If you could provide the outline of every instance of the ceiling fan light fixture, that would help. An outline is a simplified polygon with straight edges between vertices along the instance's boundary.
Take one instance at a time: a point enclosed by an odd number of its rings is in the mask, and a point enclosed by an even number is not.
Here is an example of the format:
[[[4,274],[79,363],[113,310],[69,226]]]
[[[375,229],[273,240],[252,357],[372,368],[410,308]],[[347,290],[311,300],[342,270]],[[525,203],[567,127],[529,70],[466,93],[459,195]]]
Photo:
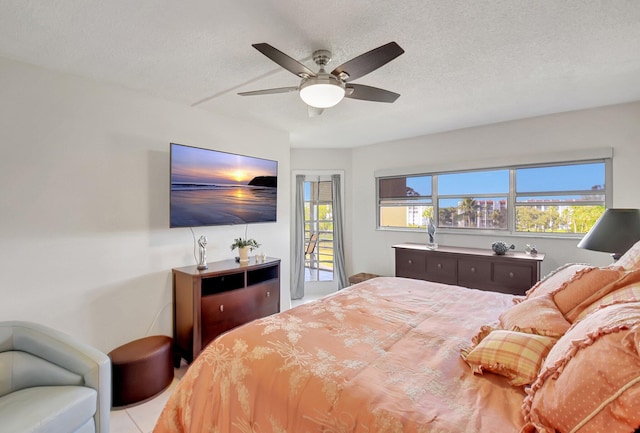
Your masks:
[[[351,59],[327,73],[325,69],[331,59],[331,52],[327,50],[317,50],[312,53],[314,62],[320,70],[316,73],[303,64],[267,43],[252,44],[252,46],[278,65],[302,79],[297,87],[292,86],[243,92],[237,93],[242,96],[277,94],[298,91],[301,98],[307,105],[310,116],[317,116],[326,108],[333,107],[344,98],[390,103],[394,102],[400,95],[380,88],[352,83],[352,81],[372,72],[405,52],[396,42],[390,42]]]
[[[309,106],[317,108],[329,108],[334,106],[340,102],[345,96],[345,88],[343,83],[331,75],[327,73],[325,76],[319,75],[316,77],[304,80],[300,87],[299,94],[301,99]]]

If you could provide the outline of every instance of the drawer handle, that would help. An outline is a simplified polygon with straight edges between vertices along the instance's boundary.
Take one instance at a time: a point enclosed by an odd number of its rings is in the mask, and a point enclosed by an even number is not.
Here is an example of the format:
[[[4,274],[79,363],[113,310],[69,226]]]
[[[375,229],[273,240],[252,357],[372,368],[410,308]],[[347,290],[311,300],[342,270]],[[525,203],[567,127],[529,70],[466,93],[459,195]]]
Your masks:
[[[473,274],[474,273],[476,272],[476,269],[473,265],[470,270]]]
[[[220,312],[223,312],[224,310],[224,306],[222,303],[220,306]]]
[[[512,278],[514,277],[514,273],[513,272],[509,272],[509,277]]]
[[[412,264],[412,260],[410,258],[408,261],[408,264],[412,265],[410,264]]]
[[[266,293],[266,297],[269,298],[270,296],[270,291],[267,291]]]

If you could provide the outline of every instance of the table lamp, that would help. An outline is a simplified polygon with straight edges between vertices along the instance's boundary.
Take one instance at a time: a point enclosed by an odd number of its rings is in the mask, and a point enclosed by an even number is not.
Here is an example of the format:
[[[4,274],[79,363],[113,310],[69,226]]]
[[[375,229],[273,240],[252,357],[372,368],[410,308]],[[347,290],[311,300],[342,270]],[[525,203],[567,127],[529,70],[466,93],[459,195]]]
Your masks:
[[[577,247],[590,250],[610,253],[614,260],[618,260],[624,253],[640,239],[640,209],[622,209],[608,208],[600,217],[579,243]]]

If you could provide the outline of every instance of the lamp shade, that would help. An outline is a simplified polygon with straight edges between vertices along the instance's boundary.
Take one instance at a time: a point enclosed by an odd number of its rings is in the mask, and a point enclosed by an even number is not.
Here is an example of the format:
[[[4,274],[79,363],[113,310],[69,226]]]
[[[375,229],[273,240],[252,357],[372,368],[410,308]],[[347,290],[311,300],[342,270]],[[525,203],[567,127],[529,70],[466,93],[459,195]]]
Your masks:
[[[640,239],[640,209],[618,209],[610,208],[605,211],[579,243],[577,247],[591,250],[611,253],[615,261]]]
[[[345,89],[344,84],[329,74],[321,73],[316,77],[310,78],[306,80],[301,84],[299,94],[302,100],[308,105],[317,108],[329,108],[334,106],[340,102],[344,97],[345,93]]]

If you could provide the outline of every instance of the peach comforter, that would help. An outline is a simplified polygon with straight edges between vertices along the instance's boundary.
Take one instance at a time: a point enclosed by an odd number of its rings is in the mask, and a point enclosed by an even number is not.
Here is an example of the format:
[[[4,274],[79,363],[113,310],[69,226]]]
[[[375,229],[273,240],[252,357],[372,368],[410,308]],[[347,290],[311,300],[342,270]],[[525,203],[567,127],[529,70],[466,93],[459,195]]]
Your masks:
[[[475,377],[460,357],[460,349],[468,345],[481,326],[496,320],[501,312],[513,305],[513,296],[409,279],[382,277],[357,284],[328,297],[251,323],[220,336],[207,347],[188,369],[163,411],[154,433],[233,433],[282,433],[467,432],[518,432],[523,423],[521,408],[524,395],[522,389],[509,386],[504,378],[489,374]]]

